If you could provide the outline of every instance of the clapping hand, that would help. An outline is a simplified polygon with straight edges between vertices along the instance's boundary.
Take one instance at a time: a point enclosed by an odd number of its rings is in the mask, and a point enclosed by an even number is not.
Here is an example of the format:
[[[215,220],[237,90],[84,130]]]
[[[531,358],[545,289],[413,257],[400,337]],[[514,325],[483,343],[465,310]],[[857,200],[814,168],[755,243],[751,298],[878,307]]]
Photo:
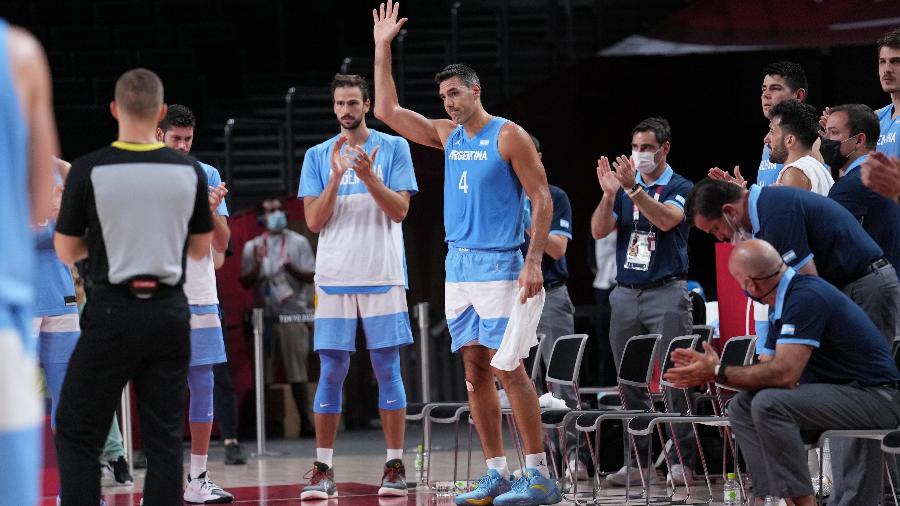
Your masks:
[[[614,197],[619,188],[621,187],[615,173],[610,166],[608,158],[604,156],[598,159],[598,164],[596,170],[599,183],[605,195],[609,195],[609,197]]]
[[[729,182],[737,185],[742,188],[746,188],[747,182],[742,176],[740,172],[739,166],[735,166],[733,172],[734,172],[734,176],[723,170],[718,167],[714,167],[709,170],[708,177],[712,179]]]

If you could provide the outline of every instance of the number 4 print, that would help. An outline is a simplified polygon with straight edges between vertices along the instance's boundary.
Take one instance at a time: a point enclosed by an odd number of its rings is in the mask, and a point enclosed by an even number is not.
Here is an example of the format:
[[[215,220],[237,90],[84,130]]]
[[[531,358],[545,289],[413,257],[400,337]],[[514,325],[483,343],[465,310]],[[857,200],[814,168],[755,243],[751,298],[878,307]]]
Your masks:
[[[459,180],[458,187],[458,189],[462,190],[464,193],[468,193],[469,185],[468,187],[467,178],[467,172],[469,171],[463,171]]]

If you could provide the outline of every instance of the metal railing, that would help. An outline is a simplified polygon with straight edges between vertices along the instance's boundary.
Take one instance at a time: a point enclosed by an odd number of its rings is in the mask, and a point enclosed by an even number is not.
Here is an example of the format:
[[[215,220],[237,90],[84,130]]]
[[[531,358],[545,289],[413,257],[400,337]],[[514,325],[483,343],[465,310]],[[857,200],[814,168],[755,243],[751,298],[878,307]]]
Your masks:
[[[285,163],[289,171],[294,169],[295,165],[294,156],[294,121],[293,116],[294,106],[294,101],[297,91],[296,87],[291,86],[287,91],[284,98],[285,108],[285,116],[284,120],[285,126],[285,137],[286,141],[285,152]]]
[[[224,175],[227,186],[232,188],[235,173],[234,156],[234,133],[236,128],[273,129],[277,131],[277,137],[282,155],[279,177],[284,190],[289,190],[291,186],[291,172],[287,161],[290,156],[287,152],[292,150],[292,139],[285,138],[287,128],[285,122],[278,120],[251,118],[231,118],[226,121],[224,128]]]

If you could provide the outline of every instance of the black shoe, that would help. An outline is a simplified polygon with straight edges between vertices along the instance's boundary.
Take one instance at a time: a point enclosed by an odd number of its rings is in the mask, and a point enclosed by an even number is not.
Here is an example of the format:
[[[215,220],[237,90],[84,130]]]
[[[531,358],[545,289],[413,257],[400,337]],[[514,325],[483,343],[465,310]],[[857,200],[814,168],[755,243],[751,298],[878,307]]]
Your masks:
[[[120,456],[117,460],[110,460],[107,464],[113,475],[113,477],[117,485],[132,485],[134,481],[129,469],[128,463],[124,456]]]
[[[142,450],[138,450],[134,455],[132,465],[133,469],[147,469],[147,460]]]
[[[246,464],[246,457],[241,447],[238,443],[230,443],[225,446],[225,465],[242,465]]]

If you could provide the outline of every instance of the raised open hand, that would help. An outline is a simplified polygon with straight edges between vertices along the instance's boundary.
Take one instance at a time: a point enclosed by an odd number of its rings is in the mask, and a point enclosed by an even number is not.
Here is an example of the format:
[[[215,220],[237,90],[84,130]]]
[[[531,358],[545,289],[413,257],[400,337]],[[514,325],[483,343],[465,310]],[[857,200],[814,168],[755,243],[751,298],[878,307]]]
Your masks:
[[[402,27],[408,19],[404,18],[398,19],[399,13],[399,2],[393,2],[393,0],[388,0],[387,4],[381,3],[379,9],[373,9],[373,17],[374,25],[373,32],[374,40],[376,45],[384,43],[390,44],[393,39],[397,36]]]
[[[613,198],[620,187],[621,187],[615,174],[611,168],[607,157],[604,156],[598,159],[597,172],[597,177],[603,192]]]

